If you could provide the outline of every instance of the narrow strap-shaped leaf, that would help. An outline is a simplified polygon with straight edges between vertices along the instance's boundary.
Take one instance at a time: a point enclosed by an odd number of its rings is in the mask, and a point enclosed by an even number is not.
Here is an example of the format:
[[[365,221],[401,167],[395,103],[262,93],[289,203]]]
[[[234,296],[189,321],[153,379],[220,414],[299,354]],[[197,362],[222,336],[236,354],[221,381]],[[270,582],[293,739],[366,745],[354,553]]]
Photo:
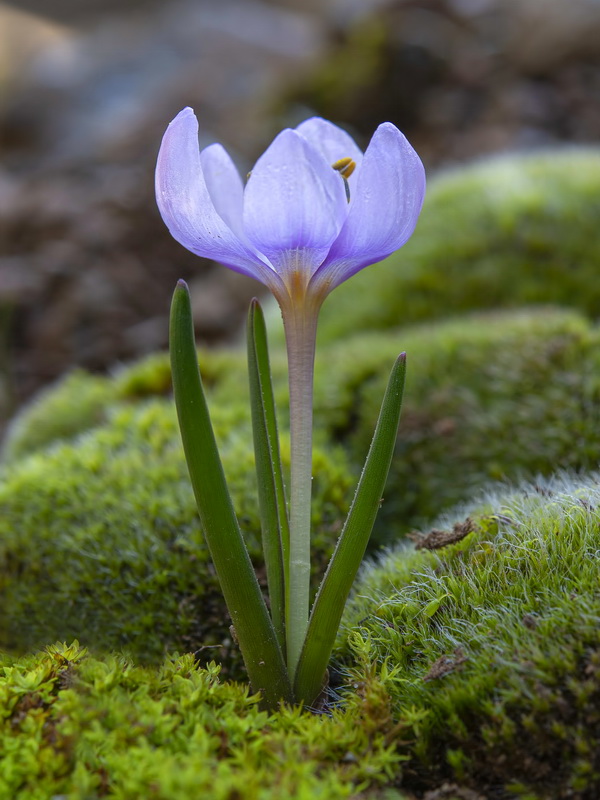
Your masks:
[[[249,381],[256,467],[263,547],[271,607],[271,614],[282,652],[285,647],[285,587],[289,585],[287,578],[287,570],[289,563],[289,526],[283,477],[280,456],[275,404],[271,378],[266,329],[261,306],[254,298],[250,305],[247,328]]]
[[[227,486],[202,387],[195,344],[189,291],[185,282],[179,281],[172,300],[170,327],[170,345],[173,386],[184,449],[201,521],[207,542],[245,663],[253,690],[261,691],[266,706],[273,709],[281,699],[291,701],[291,688],[283,656],[244,542],[239,527]]]
[[[375,432],[353,502],[312,609],[308,629],[294,681],[294,697],[310,705],[320,692],[334,642],[348,595],[361,562],[371,533],[387,478],[397,436],[405,378],[405,354],[401,353],[394,365],[385,394]]]

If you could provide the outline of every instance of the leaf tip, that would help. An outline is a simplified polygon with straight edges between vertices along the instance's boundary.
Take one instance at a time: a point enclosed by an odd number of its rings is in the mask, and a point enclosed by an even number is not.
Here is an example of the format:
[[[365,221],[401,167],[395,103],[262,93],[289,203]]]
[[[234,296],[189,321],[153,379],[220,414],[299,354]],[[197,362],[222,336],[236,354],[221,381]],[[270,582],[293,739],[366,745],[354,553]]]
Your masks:
[[[248,321],[251,328],[254,329],[257,324],[264,326],[264,317],[260,303],[258,298],[254,297],[250,302],[248,316]]]

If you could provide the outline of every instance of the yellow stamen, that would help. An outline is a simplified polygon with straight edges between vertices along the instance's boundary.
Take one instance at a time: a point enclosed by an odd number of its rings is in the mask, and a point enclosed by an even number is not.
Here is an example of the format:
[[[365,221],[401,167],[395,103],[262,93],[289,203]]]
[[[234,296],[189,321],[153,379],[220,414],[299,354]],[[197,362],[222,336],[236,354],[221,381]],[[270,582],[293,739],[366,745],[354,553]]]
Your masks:
[[[351,157],[345,157],[338,160],[332,164],[333,169],[337,171],[347,180],[354,171],[356,167],[356,163]]]
[[[332,164],[333,169],[339,172],[343,179],[347,202],[350,203],[350,191],[348,181],[348,179],[354,171],[357,163],[350,157],[345,157],[338,160]]]

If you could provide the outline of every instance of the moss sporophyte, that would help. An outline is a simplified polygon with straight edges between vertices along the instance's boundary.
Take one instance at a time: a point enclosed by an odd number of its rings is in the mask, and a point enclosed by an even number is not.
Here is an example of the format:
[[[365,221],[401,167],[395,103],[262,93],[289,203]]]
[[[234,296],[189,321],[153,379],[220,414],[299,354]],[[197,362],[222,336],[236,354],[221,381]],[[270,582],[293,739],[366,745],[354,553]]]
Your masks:
[[[248,321],[248,362],[258,493],[270,607],[268,611],[243,540],[227,488],[202,389],[193,334],[189,292],[181,280],[173,296],[170,331],[173,384],[184,449],[204,531],[254,691],[261,691],[265,705],[273,708],[281,701],[313,703],[320,693],[342,612],[369,538],[384,487],[397,434],[405,375],[405,355],[399,356],[392,371],[369,453],[347,518],[326,573],[310,611],[310,530],[313,378],[317,321],[322,303],[332,290],[364,267],[380,261],[405,244],[415,228],[424,197],[425,175],[420,159],[400,131],[390,123],[380,124],[364,154],[348,134],[324,119],[313,118],[280,133],[251,170],[245,187],[228,153],[218,143],[199,151],[197,119],[188,107],[171,122],[163,138],[156,169],[156,192],[159,209],[172,235],[189,250],[256,279],[269,288],[280,306],[285,330],[288,361],[291,454],[289,505],[283,480],[264,319],[257,301],[251,303]]]

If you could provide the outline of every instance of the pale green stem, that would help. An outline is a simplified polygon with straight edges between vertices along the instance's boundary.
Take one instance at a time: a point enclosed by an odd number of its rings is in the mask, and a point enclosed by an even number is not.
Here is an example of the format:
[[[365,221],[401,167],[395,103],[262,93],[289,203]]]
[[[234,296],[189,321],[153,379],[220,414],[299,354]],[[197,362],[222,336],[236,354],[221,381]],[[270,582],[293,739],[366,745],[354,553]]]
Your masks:
[[[281,306],[286,335],[289,380],[291,457],[290,497],[289,583],[286,589],[286,625],[288,670],[292,680],[298,663],[308,624],[310,593],[310,550],[312,459],[312,416],[314,363],[318,309],[308,302]]]

